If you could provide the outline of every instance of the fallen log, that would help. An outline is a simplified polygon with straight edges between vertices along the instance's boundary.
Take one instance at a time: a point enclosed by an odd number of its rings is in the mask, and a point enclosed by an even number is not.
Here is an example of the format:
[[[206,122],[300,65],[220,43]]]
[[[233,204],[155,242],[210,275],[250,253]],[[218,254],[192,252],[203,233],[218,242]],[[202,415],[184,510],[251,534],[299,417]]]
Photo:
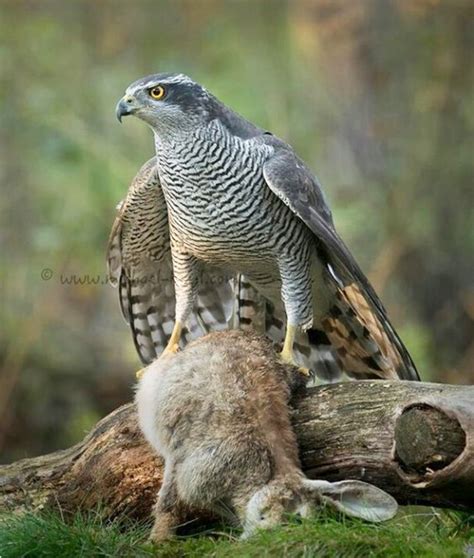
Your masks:
[[[461,509],[474,509],[474,386],[463,386],[410,382],[361,381],[311,389],[299,402],[294,412],[294,424],[298,437],[303,468],[309,477],[336,480],[351,478],[363,480],[379,486],[394,496],[400,504],[420,504]]]
[[[390,493],[402,504],[422,504],[460,509],[474,509],[474,387],[411,382],[361,381],[310,388],[294,401],[293,422],[298,438],[303,469],[309,477],[332,480],[359,479],[375,484]],[[65,450],[0,466],[0,509],[18,513],[28,509],[35,510],[59,505],[63,511],[90,510],[100,505],[104,515],[111,518],[124,515],[133,518],[147,518],[162,480],[163,464],[144,440],[139,429],[134,404],[128,404],[121,407],[101,420],[79,444]]]

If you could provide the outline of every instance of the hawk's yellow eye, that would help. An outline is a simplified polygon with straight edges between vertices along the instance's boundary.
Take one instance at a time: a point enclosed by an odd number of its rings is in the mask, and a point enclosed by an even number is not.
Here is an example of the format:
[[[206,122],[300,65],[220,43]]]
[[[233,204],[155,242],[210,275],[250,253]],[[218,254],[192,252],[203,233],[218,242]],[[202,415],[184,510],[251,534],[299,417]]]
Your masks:
[[[152,98],[156,100],[159,100],[163,98],[165,94],[165,90],[163,86],[159,85],[156,86],[150,89],[149,93]]]

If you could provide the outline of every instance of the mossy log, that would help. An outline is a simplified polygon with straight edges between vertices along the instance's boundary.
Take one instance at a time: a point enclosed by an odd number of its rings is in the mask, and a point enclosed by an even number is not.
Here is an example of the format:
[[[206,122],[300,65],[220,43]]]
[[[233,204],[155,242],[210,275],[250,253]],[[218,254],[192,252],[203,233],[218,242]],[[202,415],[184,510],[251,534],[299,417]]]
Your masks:
[[[460,509],[474,509],[474,387],[411,382],[361,381],[310,388],[294,402],[293,423],[298,438],[303,469],[309,477],[332,480],[360,479],[381,487],[390,493],[402,504],[423,504]],[[94,509],[98,504],[108,517],[126,516],[134,518],[144,518],[148,516],[162,480],[163,464],[144,440],[139,429],[134,404],[129,404],[119,408],[100,421],[81,443],[65,450],[0,466],[0,509],[14,512],[60,505],[62,512]]]

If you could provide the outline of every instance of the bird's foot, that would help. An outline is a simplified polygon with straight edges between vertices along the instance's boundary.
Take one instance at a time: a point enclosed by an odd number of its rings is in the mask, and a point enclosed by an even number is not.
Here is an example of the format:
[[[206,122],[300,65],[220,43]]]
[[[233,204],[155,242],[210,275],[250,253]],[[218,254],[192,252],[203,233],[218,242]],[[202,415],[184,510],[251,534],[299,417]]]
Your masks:
[[[178,321],[175,324],[167,345],[163,352],[161,354],[159,358],[161,359],[169,356],[174,355],[179,351],[179,343],[181,338],[181,334],[183,329],[183,324]]]
[[[303,375],[307,377],[311,375],[309,368],[302,367],[297,363],[294,357],[293,347],[296,334],[297,330],[297,326],[289,324],[287,327],[284,341],[283,348],[280,354],[280,358],[285,364],[289,364],[297,368],[299,372]]]
[[[177,343],[169,343],[159,357],[161,360],[161,358],[176,354],[179,350],[179,344]]]
[[[292,351],[286,351],[283,349],[280,354],[280,359],[283,363],[288,364],[297,368],[298,372],[307,377],[311,376],[310,368],[303,367],[298,364],[295,359]]]

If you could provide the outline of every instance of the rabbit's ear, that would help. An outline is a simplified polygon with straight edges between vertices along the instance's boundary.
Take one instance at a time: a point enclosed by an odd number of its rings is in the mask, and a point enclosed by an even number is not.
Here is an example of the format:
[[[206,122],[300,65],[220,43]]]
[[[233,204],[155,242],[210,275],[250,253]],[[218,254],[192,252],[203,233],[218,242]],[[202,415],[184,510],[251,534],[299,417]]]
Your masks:
[[[393,518],[397,512],[398,504],[394,498],[376,486],[361,481],[349,480],[331,483],[326,481],[304,479],[303,484],[310,494],[311,498],[327,504],[348,515],[373,522],[380,522]]]

